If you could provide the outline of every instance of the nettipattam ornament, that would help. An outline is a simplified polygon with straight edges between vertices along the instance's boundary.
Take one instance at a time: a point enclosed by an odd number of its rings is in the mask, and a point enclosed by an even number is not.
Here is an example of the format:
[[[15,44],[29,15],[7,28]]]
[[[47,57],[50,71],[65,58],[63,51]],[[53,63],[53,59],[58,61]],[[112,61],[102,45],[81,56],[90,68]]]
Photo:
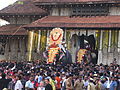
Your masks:
[[[60,49],[59,46],[59,44],[62,44],[63,34],[63,30],[59,28],[54,28],[50,33],[49,41],[48,45],[49,43],[48,54],[48,63],[53,63],[55,60],[56,54],[58,54]]]

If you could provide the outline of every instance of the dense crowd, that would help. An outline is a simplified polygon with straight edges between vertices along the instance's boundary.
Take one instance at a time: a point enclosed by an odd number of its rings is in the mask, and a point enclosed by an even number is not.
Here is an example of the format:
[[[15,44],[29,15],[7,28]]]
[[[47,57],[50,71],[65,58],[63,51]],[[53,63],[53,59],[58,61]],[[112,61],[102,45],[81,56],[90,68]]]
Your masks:
[[[95,65],[91,63],[87,64],[88,63],[76,64],[78,63],[72,64],[65,64],[67,65],[57,64],[58,65],[42,63],[38,61],[32,62],[15,62],[5,61],[1,61],[0,64],[0,90],[120,90],[120,67],[119,65],[115,63],[111,63],[110,65],[105,65],[101,64],[99,65]]]

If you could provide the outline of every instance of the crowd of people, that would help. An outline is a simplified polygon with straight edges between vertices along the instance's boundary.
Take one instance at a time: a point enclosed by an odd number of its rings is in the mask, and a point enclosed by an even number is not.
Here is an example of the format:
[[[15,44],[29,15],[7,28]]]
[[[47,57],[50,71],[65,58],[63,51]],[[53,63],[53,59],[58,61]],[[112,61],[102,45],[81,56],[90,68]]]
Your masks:
[[[5,61],[1,61],[0,64],[0,90],[120,90],[120,67],[119,65],[115,63],[111,63],[110,65],[105,65],[101,64],[99,65],[95,65],[91,63],[87,64],[89,63],[76,64],[78,63],[62,65],[63,64],[56,64],[58,65],[42,63],[40,61],[28,62],[23,61],[25,62]]]

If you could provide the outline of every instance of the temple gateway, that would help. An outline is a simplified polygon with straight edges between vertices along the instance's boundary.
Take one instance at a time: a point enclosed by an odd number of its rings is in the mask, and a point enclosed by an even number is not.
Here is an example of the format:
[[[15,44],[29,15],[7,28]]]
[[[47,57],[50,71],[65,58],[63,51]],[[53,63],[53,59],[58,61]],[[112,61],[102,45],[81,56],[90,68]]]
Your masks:
[[[105,64],[109,64],[112,63],[115,57],[117,61],[120,65],[120,1],[118,0],[20,0],[15,3],[11,5],[0,11],[0,18],[1,18],[9,22],[11,24],[0,27],[0,50],[4,53],[1,53],[1,57],[3,57],[7,60],[29,60],[27,61],[42,59],[46,60],[43,56],[43,52],[47,50],[49,41],[50,32],[55,28],[59,28],[63,30],[63,40],[65,49],[66,49],[71,53],[72,63],[76,62],[76,58],[78,58],[78,53],[83,51],[87,52],[88,57],[93,57],[95,63],[99,64],[101,63]],[[86,57],[85,56],[84,54],[82,58]]]

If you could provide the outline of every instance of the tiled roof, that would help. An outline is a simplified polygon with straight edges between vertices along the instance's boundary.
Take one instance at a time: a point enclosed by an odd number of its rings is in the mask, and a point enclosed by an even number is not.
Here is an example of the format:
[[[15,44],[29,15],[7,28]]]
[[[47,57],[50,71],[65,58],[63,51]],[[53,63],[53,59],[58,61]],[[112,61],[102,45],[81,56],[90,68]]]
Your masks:
[[[77,3],[90,2],[120,2],[120,0],[34,0],[34,2],[47,3],[59,3],[57,2],[62,3],[68,3],[66,2],[71,3]]]
[[[38,27],[42,28],[45,27],[43,28],[50,27],[58,27],[73,28],[115,28],[113,27],[117,28],[115,27],[119,28],[118,27],[120,28],[120,16],[104,16],[88,17],[74,17],[70,18],[72,17],[62,16],[47,16],[34,22],[28,25],[27,25],[23,27],[29,28],[34,27]]]
[[[35,15],[41,15],[46,14],[48,13],[44,10],[34,5],[35,4],[31,1],[33,0],[20,0],[16,2],[12,5],[9,5],[9,6],[5,8],[0,11],[0,15],[10,15],[8,14],[13,15],[32,15],[30,14]]]
[[[10,24],[2,26],[0,28],[0,35],[27,35],[27,31],[23,28],[22,29],[22,25],[15,25]]]

